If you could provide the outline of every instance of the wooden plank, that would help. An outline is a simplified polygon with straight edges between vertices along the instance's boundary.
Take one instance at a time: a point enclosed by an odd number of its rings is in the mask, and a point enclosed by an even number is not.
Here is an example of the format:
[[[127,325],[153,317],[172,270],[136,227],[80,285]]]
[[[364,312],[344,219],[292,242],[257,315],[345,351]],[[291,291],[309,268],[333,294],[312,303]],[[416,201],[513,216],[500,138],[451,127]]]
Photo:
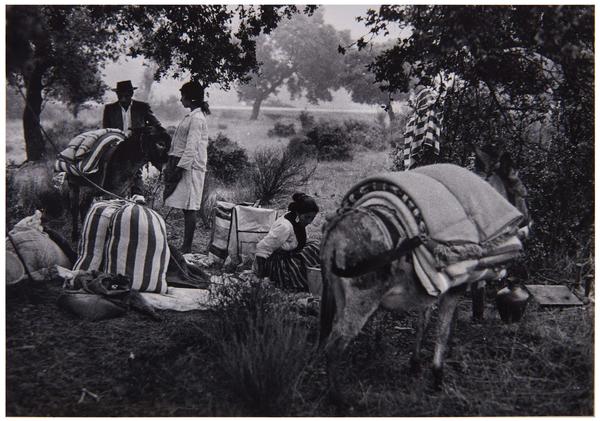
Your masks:
[[[565,286],[563,285],[525,285],[525,287],[532,295],[535,300],[542,306],[576,306],[584,304]]]

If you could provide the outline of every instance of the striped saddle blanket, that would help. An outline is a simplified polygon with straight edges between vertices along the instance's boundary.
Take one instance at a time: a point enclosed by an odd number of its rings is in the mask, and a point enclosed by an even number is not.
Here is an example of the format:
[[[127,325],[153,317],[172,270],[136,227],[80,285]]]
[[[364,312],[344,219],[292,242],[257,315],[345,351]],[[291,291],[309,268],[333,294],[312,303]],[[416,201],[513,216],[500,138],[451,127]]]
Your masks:
[[[126,137],[124,131],[117,129],[108,128],[89,131],[81,134],[72,139],[66,149],[61,152],[56,159],[54,169],[59,172],[65,172],[72,175],[91,174],[98,172],[101,163]]]
[[[143,205],[121,200],[102,200],[94,203],[85,218],[82,236],[78,245],[78,257],[73,270],[96,270],[116,275],[126,275],[132,280],[132,290],[160,293],[167,293],[166,274],[170,256],[164,219],[159,214]]]
[[[414,268],[421,282],[429,294],[436,296],[450,288],[462,284],[488,279],[499,279],[505,275],[504,265],[520,255],[523,246],[518,236],[518,227],[522,217],[521,213],[487,183],[475,174],[461,167],[450,164],[435,164],[408,171],[387,173],[367,178],[356,185],[346,194],[342,202],[342,208],[365,207],[375,206],[390,209],[400,232],[406,232],[409,237],[419,236],[423,243],[412,251]]]

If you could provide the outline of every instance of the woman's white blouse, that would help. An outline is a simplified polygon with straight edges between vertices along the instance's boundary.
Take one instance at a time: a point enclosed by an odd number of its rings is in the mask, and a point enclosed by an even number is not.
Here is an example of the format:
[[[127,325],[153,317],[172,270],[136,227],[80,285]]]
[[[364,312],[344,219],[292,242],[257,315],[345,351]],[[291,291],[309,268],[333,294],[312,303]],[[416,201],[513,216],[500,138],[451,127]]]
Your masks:
[[[287,251],[295,249],[298,245],[298,243],[291,223],[289,220],[282,216],[275,221],[269,232],[256,246],[256,256],[259,257],[268,258],[275,251],[279,249]]]
[[[205,116],[199,107],[185,116],[178,126],[173,136],[170,150],[168,154],[171,156],[181,157],[177,166],[186,170],[198,169],[206,172],[207,160],[208,130]]]

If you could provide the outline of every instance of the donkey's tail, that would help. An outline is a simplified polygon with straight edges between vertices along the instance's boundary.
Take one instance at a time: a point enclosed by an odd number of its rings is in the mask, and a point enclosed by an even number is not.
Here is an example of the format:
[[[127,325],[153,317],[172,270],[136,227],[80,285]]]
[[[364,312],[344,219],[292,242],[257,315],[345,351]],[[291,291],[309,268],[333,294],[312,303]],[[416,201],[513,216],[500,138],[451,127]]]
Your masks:
[[[336,311],[336,303],[334,287],[335,277],[332,273],[331,268],[334,263],[335,257],[335,248],[330,246],[336,242],[327,237],[322,243],[321,248],[321,259],[322,265],[321,269],[322,283],[322,288],[320,310],[320,325],[319,348],[323,347],[332,330]]]
[[[319,348],[322,348],[325,344],[328,337],[332,330],[334,317],[335,317],[336,307],[334,293],[328,280],[325,274],[327,272],[322,270],[322,290],[320,314],[320,325]]]

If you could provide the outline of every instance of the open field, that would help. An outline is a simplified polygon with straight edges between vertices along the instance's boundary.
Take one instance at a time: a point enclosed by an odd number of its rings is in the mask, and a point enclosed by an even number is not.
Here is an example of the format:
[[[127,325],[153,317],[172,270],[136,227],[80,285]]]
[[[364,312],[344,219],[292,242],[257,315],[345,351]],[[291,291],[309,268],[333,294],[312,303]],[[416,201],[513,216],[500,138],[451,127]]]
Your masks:
[[[209,333],[219,319],[216,312],[161,312],[162,321],[153,321],[133,311],[121,318],[97,322],[86,322],[70,316],[56,305],[61,286],[53,283],[28,290],[8,291],[6,322],[6,415],[14,416],[342,416],[591,416],[594,411],[593,345],[594,341],[594,304],[562,309],[541,308],[531,301],[523,320],[513,325],[502,325],[494,306],[494,288],[490,288],[487,300],[485,321],[475,324],[471,319],[470,299],[465,296],[459,306],[445,372],[446,380],[442,391],[432,389],[429,365],[416,375],[409,373],[408,362],[415,337],[416,315],[378,312],[349,348],[342,383],[353,392],[353,407],[338,408],[326,398],[326,377],[322,355],[315,350],[318,327],[318,299],[301,308],[291,305],[285,307],[305,330],[306,340],[294,344],[307,358],[293,384],[290,396],[269,412],[264,412],[262,402],[244,400],[228,380]],[[347,190],[364,177],[385,170],[389,165],[387,152],[360,151],[352,161],[319,162],[313,177],[303,189],[316,198],[322,210],[309,230],[310,235],[318,238],[326,214],[335,211]],[[260,146],[285,144],[286,139],[266,136],[276,121],[299,124],[297,116],[289,111],[264,111],[255,123],[248,120],[249,110],[215,110],[209,121],[211,137],[220,131],[250,151]],[[18,160],[20,122],[9,121],[7,125],[7,160]],[[179,212],[171,212],[167,220],[169,239],[177,245],[181,241],[183,220]],[[199,224],[193,248],[195,252],[205,253],[209,240],[209,228]],[[329,119],[359,118],[374,121],[374,114],[321,113],[314,117]],[[434,329],[429,329],[424,349],[425,361],[430,363],[433,352]],[[52,226],[68,236],[70,224],[64,219],[53,221]],[[7,207],[8,226],[15,221],[12,209]],[[287,366],[290,362],[282,358],[272,370]],[[157,210],[166,216],[167,210],[157,204]],[[534,279],[529,283],[544,283],[543,279]],[[83,388],[95,395],[86,395]]]

